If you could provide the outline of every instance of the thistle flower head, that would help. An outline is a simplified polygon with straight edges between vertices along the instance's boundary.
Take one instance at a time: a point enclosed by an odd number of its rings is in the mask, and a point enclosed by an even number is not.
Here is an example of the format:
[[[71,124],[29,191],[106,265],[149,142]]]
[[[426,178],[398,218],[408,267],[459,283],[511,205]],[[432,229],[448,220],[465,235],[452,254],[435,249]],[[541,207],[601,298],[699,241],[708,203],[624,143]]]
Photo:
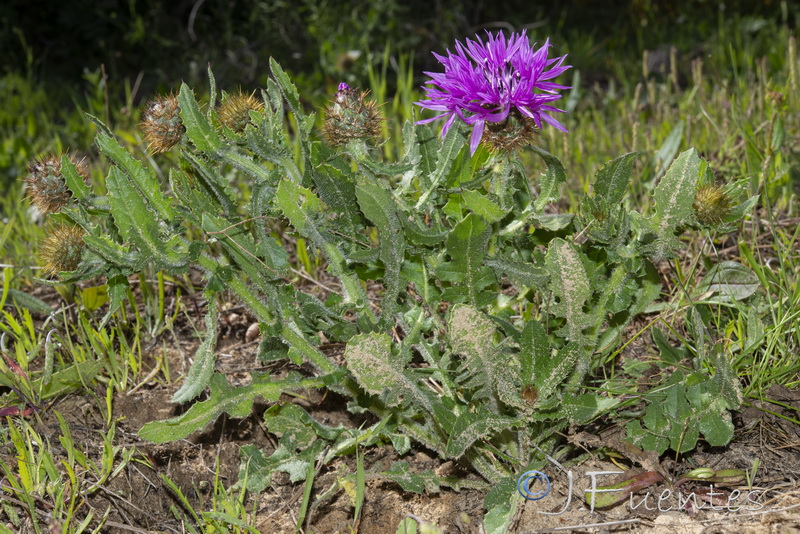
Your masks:
[[[45,213],[57,213],[68,203],[72,195],[61,172],[61,156],[50,155],[30,164],[27,175],[24,179],[28,194],[27,196],[38,209]],[[74,155],[68,155],[69,160],[75,167],[77,172],[84,180],[88,180],[88,169],[83,160],[78,160]]]
[[[713,184],[706,184],[697,189],[692,207],[696,218],[701,224],[713,226],[721,223],[730,216],[733,206],[733,200],[727,191],[723,188]]]
[[[264,106],[263,102],[258,99],[252,94],[239,93],[229,96],[222,102],[217,111],[220,122],[235,132],[239,133],[243,132],[246,126],[251,123],[250,114],[251,111],[261,111]]]
[[[50,229],[46,238],[42,241],[39,251],[39,260],[44,274],[56,274],[63,271],[73,271],[78,267],[84,246],[82,238],[83,232],[79,227],[67,225],[59,225]]]
[[[174,95],[158,97],[148,102],[142,112],[140,126],[145,135],[151,152],[156,153],[166,152],[180,141],[185,131],[185,127],[182,123],[178,101]]]
[[[324,127],[324,133],[329,143],[335,146],[345,144],[352,139],[373,139],[379,136],[382,121],[375,102],[366,99],[368,92],[360,92],[351,88],[345,83],[340,83],[333,101],[326,109]]]
[[[548,59],[549,39],[539,48],[534,51],[524,31],[519,34],[513,33],[508,40],[502,33],[494,34],[487,32],[487,43],[477,36],[475,41],[467,39],[465,45],[457,41],[455,54],[447,50],[447,57],[434,53],[435,58],[444,66],[444,73],[425,72],[431,77],[425,88],[427,99],[415,103],[421,107],[439,112],[437,116],[416,122],[422,124],[446,117],[442,133],[446,134],[456,118],[473,127],[470,143],[471,153],[475,152],[484,135],[487,124],[515,121],[521,123],[532,121],[534,127],[540,130],[543,121],[566,133],[566,128],[548,113],[565,111],[549,105],[562,97],[556,91],[570,88],[550,81],[571,67],[562,64],[567,55]],[[516,147],[520,142],[509,143],[507,136],[500,136],[506,138],[494,146],[499,148]],[[524,140],[529,139],[531,127],[523,128],[515,126]]]

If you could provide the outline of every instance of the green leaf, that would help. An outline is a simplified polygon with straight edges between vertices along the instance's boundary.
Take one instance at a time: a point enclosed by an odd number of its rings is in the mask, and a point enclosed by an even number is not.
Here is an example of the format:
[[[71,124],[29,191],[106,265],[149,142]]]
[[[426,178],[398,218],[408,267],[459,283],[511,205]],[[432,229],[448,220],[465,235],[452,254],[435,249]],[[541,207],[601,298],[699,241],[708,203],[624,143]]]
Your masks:
[[[491,229],[481,217],[475,214],[470,214],[455,226],[448,236],[446,243],[446,249],[452,260],[450,268],[457,276],[455,280],[464,282],[467,288],[470,302],[476,303],[478,290],[482,289],[476,284],[481,274],[481,270],[487,244],[491,236]]]
[[[561,409],[569,418],[572,423],[579,424],[586,424],[599,416],[609,412],[621,402],[620,398],[609,397],[589,393],[585,394],[565,396]]]
[[[492,435],[503,430],[508,430],[520,424],[520,420],[512,417],[499,416],[487,411],[479,409],[477,413],[463,413],[456,419],[454,427],[447,444],[446,453],[447,457],[456,459],[461,457],[475,441]]]
[[[539,195],[534,202],[534,207],[537,212],[541,212],[547,204],[557,201],[560,197],[559,188],[562,184],[566,182],[566,174],[563,166],[559,159],[545,150],[535,146],[531,146],[532,150],[538,154],[544,161],[547,167],[546,172],[541,175],[540,182],[540,190]]]
[[[548,376],[552,366],[549,362],[551,361],[551,348],[544,328],[538,320],[532,319],[526,323],[522,332],[520,343],[520,351],[519,355],[521,368],[520,373],[521,382],[525,385],[532,384],[535,378],[541,379],[542,376]]]
[[[126,241],[136,246],[145,256],[148,260],[153,261],[157,268],[168,269],[177,269],[185,267],[189,258],[184,242],[177,236],[173,236],[166,241],[162,238],[158,220],[153,212],[149,210],[139,191],[131,182],[128,175],[124,174],[116,167],[111,167],[106,182],[109,192],[108,197],[115,224]]]
[[[400,273],[404,259],[406,244],[400,219],[395,201],[383,187],[377,184],[358,184],[355,191],[359,206],[366,217],[377,227],[380,237],[380,258],[384,267],[384,278],[385,292],[382,302],[382,317],[391,322],[393,313],[397,306],[397,298],[404,286]]]
[[[61,173],[65,180],[66,185],[72,193],[73,197],[80,200],[89,196],[92,192],[90,187],[85,183],[83,178],[79,175],[75,166],[66,153],[61,156]]]
[[[187,84],[183,83],[178,94],[178,99],[181,119],[186,130],[186,135],[199,151],[205,152],[211,154],[215,153],[222,147],[222,140],[213,128],[201,111],[198,105],[192,90]]]
[[[674,250],[681,246],[674,236],[675,232],[680,228],[688,224],[693,219],[693,204],[696,192],[696,186],[700,173],[700,160],[695,150],[691,149],[683,153],[674,161],[660,181],[654,192],[655,206],[655,213],[652,220],[655,226],[657,237],[653,253],[654,259],[670,257],[674,254]]]
[[[417,211],[427,202],[429,197],[438,187],[443,178],[448,175],[453,164],[453,161],[464,146],[466,139],[463,134],[461,128],[454,124],[447,132],[437,153],[436,164],[429,168],[431,173],[428,176],[422,175],[422,182],[428,187],[420,197],[415,207]],[[430,163],[423,148],[423,163]]]
[[[558,331],[558,335],[564,335],[568,341],[572,341],[582,344],[589,342],[589,336],[583,331],[593,324],[591,315],[583,309],[585,305],[589,305],[592,292],[590,281],[584,263],[584,256],[575,246],[561,239],[557,238],[550,242],[546,256],[546,268],[550,276],[550,284],[555,300],[550,307],[551,312],[566,319],[566,326]]]
[[[325,253],[329,263],[328,270],[341,281],[345,296],[345,302],[354,304],[359,308],[363,309],[366,304],[366,294],[357,277],[345,264],[344,255],[335,242],[318,222],[323,214],[320,199],[311,191],[288,179],[282,179],[276,193],[276,203],[294,227],[300,234],[309,239]]]
[[[272,475],[276,472],[284,472],[288,474],[290,481],[294,483],[305,480],[309,467],[313,467],[325,446],[325,442],[320,440],[298,452],[280,444],[276,450],[268,457],[254,445],[245,445],[240,448],[241,459],[237,487],[246,482],[246,489],[256,495],[264,490],[272,484]]]
[[[140,438],[156,443],[163,443],[184,438],[193,432],[204,428],[222,414],[226,413],[233,417],[244,417],[250,414],[253,403],[258,396],[269,402],[276,402],[283,392],[307,388],[323,387],[322,379],[303,379],[296,377],[275,381],[268,374],[255,373],[251,383],[245,386],[232,387],[227,384],[225,375],[214,373],[209,381],[210,395],[208,399],[194,404],[188,411],[181,415],[164,421],[156,421],[145,424],[139,432]]]
[[[746,299],[755,293],[760,286],[759,278],[751,269],[735,261],[724,261],[713,266],[692,293],[692,297],[695,302],[718,303],[727,303]]]
[[[504,274],[516,288],[528,287],[541,290],[545,288],[549,280],[549,275],[547,270],[530,262],[522,262],[498,258],[486,259],[484,263],[495,271],[497,278]]]
[[[215,350],[218,331],[218,315],[216,307],[216,301],[213,297],[208,300],[208,310],[205,320],[206,330],[205,337],[195,353],[193,362],[189,370],[183,385],[172,397],[171,402],[176,403],[188,402],[198,396],[207,386],[215,369],[216,357]]]
[[[510,532],[511,526],[517,513],[518,506],[521,499],[514,479],[506,478],[496,485],[492,489],[486,497],[484,501],[484,506],[488,511],[483,520],[483,531],[487,534],[505,534]]]
[[[466,190],[461,193],[465,207],[481,217],[491,224],[500,220],[509,212],[510,208],[505,210],[484,195],[476,191]]]
[[[95,138],[95,142],[102,153],[114,162],[127,178],[128,187],[134,194],[138,193],[142,200],[138,202],[154,212],[149,218],[155,217],[166,222],[172,221],[176,215],[169,198],[161,191],[160,184],[153,172],[148,170],[113,138],[99,132]]]
[[[9,288],[7,294],[8,299],[4,304],[4,308],[12,305],[27,309],[32,312],[41,315],[48,316],[53,313],[53,309],[45,302],[37,297],[16,289]]]
[[[33,381],[32,388],[35,391],[41,391],[41,399],[45,400],[66,394],[82,387],[87,387],[103,368],[103,362],[98,360],[88,360],[90,361],[79,362],[66,368],[52,374],[49,381],[42,386],[41,382],[41,378]]]
[[[295,404],[274,405],[266,411],[264,415],[265,424],[269,431],[279,437],[283,443],[292,448],[300,450],[304,449],[318,437],[328,441],[335,441],[346,429],[341,425],[336,428],[324,425],[315,420],[301,407]]]
[[[429,411],[433,408],[428,399],[419,389],[414,379],[407,376],[403,371],[406,362],[393,354],[391,349],[392,343],[390,338],[384,334],[371,333],[353,337],[347,345],[344,355],[348,368],[355,377],[361,387],[370,394],[379,396],[389,406],[399,406],[404,400],[408,401],[412,400]]]
[[[607,162],[597,174],[592,187],[594,197],[603,199],[605,205],[611,208],[618,208],[626,192],[631,179],[632,168],[634,159],[641,153],[638,152],[631,152],[618,157],[611,161]]]
[[[657,170],[656,177],[661,176],[673,160],[680,146],[682,140],[684,128],[684,121],[680,120],[670,132],[653,158],[653,163]]]
[[[331,165],[321,164],[315,168],[312,177],[317,187],[317,191],[320,197],[337,215],[337,223],[340,231],[349,236],[355,238],[359,235],[359,231],[363,226],[356,201],[356,189],[351,174],[347,174],[340,169]]]
[[[470,373],[473,385],[489,384],[491,405],[495,413],[500,413],[494,397],[508,405],[522,408],[523,404],[519,396],[519,370],[508,364],[508,357],[492,343],[495,332],[494,323],[475,307],[456,303],[451,309],[448,320],[448,335],[453,352],[464,356],[464,364]]]

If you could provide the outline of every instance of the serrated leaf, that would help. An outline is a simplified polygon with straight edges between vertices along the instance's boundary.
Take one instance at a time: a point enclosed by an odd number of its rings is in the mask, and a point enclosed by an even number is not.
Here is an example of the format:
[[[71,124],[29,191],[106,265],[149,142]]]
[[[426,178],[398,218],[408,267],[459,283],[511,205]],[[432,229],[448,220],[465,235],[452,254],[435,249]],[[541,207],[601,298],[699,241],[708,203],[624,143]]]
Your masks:
[[[83,178],[79,175],[75,166],[66,153],[61,156],[61,173],[69,190],[72,192],[73,197],[80,200],[90,195],[91,191],[90,187],[84,182]]]
[[[130,250],[130,247],[118,244],[105,236],[84,235],[83,239],[86,244],[90,248],[110,264],[115,266],[128,268],[132,272],[136,272],[142,270],[146,263],[147,259],[142,254],[135,250]]]
[[[483,219],[475,214],[470,214],[455,226],[448,236],[446,243],[446,249],[452,260],[450,270],[457,275],[456,280],[463,282],[467,288],[470,303],[476,303],[477,292],[481,289],[477,284],[479,278],[487,244],[491,236],[491,229]]]
[[[116,167],[111,167],[106,182],[109,192],[108,197],[115,224],[124,238],[138,248],[148,260],[153,262],[157,268],[184,268],[189,258],[185,246],[178,236],[173,236],[165,241],[161,236],[161,230],[153,212],[148,209],[138,189],[132,186],[127,176]]]
[[[602,199],[609,208],[618,207],[626,192],[630,182],[633,163],[634,159],[641,153],[638,152],[631,152],[618,157],[613,160],[606,163],[598,172],[592,187],[594,197]]]
[[[222,140],[213,128],[201,111],[194,96],[194,92],[187,84],[183,83],[180,88],[178,98],[181,119],[183,124],[186,129],[186,135],[199,151],[205,152],[211,154],[216,153],[222,145]]]
[[[328,441],[335,441],[345,430],[343,426],[334,428],[320,423],[314,419],[301,407],[295,404],[284,404],[274,406],[268,409],[264,415],[265,424],[269,431],[279,437],[285,445],[299,449],[304,449],[318,437]]]
[[[541,290],[545,288],[549,280],[549,275],[547,270],[530,262],[522,262],[498,258],[493,258],[485,260],[484,264],[492,268],[495,272],[498,278],[503,274],[508,277],[509,281],[517,288],[527,287]]]
[[[550,276],[550,284],[555,300],[550,307],[551,311],[558,316],[566,319],[566,327],[560,331],[568,340],[583,344],[590,341],[584,330],[593,324],[591,315],[582,308],[589,303],[592,293],[589,277],[583,263],[582,253],[577,250],[573,245],[561,239],[557,238],[550,242],[545,260],[546,268]]]
[[[547,168],[540,178],[540,190],[539,195],[534,202],[534,207],[537,212],[541,212],[547,204],[558,200],[560,197],[559,189],[562,184],[566,182],[566,174],[563,166],[559,159],[545,150],[535,146],[531,146],[531,149],[539,155],[544,161]]]
[[[388,406],[399,406],[405,398],[410,397],[429,411],[433,409],[429,401],[419,389],[414,380],[405,375],[403,371],[406,362],[392,354],[390,338],[384,334],[372,333],[353,337],[347,345],[344,356],[350,370],[362,388],[370,394],[380,396]]]
[[[610,411],[621,402],[619,398],[598,395],[591,393],[575,395],[566,396],[563,400],[561,411],[568,416],[571,422],[577,424],[586,424],[601,415]]]
[[[163,443],[184,438],[193,432],[204,428],[222,414],[226,413],[233,417],[244,417],[250,414],[253,403],[257,397],[262,397],[269,402],[277,401],[283,392],[323,386],[322,379],[302,379],[294,377],[276,381],[266,374],[254,373],[252,382],[245,386],[232,387],[227,384],[225,375],[214,373],[209,381],[210,395],[207,400],[193,404],[189,410],[181,415],[167,420],[150,422],[144,425],[139,432],[139,437],[155,443]]]
[[[500,416],[484,410],[480,410],[475,413],[463,413],[456,420],[446,448],[447,457],[456,459],[461,457],[474,442],[503,430],[508,430],[518,425],[520,421],[516,418]]]
[[[698,429],[703,435],[706,441],[712,446],[725,446],[732,440],[734,433],[734,426],[732,421],[730,412],[724,410],[720,411],[709,411],[702,416],[698,422]]]
[[[360,282],[351,269],[346,268],[344,256],[338,245],[327,233],[323,234],[324,229],[318,223],[319,218],[322,214],[320,199],[310,190],[288,179],[283,179],[280,183],[276,192],[276,203],[297,231],[310,240],[323,251],[329,261],[328,270],[341,281],[346,303],[353,303],[359,308],[363,308],[366,304],[366,295]]]
[[[95,142],[102,153],[116,164],[126,177],[130,188],[138,192],[141,199],[139,203],[147,206],[158,218],[167,222],[172,221],[176,215],[170,201],[161,190],[159,182],[152,171],[148,170],[116,141],[113,137],[98,133],[95,138]]]
[[[246,481],[246,489],[250,492],[257,494],[263,491],[272,484],[272,475],[276,472],[284,472],[288,474],[291,482],[295,483],[305,480],[309,466],[313,466],[325,446],[325,442],[320,440],[299,452],[288,448],[281,444],[269,457],[265,456],[263,452],[254,445],[243,445],[240,450],[242,459],[239,470],[237,488]]]
[[[208,310],[205,320],[206,332],[202,342],[195,353],[193,362],[181,387],[172,397],[171,402],[176,403],[188,402],[198,396],[207,386],[215,369],[216,357],[215,350],[218,331],[218,317],[215,298],[210,298],[208,302]]]
[[[273,281],[281,277],[283,264],[271,264],[272,257],[259,258],[254,254],[259,250],[246,226],[242,224],[234,224],[222,218],[208,214],[204,214],[201,222],[203,230],[216,236],[228,255],[247,275],[260,290],[274,300],[277,296]],[[278,303],[273,301],[273,305]]]
[[[518,393],[519,384],[519,370],[505,363],[506,358],[502,351],[495,347],[493,341],[495,330],[494,323],[475,307],[456,303],[451,309],[448,320],[448,335],[453,352],[463,355],[465,365],[475,386],[489,385],[491,394],[491,405],[495,412],[499,414],[494,397],[508,405],[518,407],[524,406]]]
[[[53,309],[45,302],[37,297],[16,289],[9,288],[7,292],[7,300],[4,304],[4,308],[12,305],[24,308],[36,314],[48,316],[53,313]]]
[[[700,160],[694,148],[684,152],[672,163],[654,191],[655,207],[655,213],[653,219],[657,229],[658,237],[664,247],[673,247],[674,234],[677,229],[687,224],[692,220],[693,212],[692,206],[696,192],[696,186],[700,173]]]
[[[409,242],[417,245],[434,246],[445,240],[449,232],[438,224],[430,228],[426,227],[415,220],[409,220],[405,217],[401,218],[405,231],[405,235]]]
[[[484,219],[490,224],[501,220],[509,211],[509,209],[501,209],[499,205],[488,198],[484,195],[476,191],[466,190],[461,193],[464,207],[470,210]]]
[[[423,181],[427,187],[424,192],[420,197],[415,207],[418,210],[427,202],[430,196],[440,184],[444,177],[448,175],[453,164],[453,161],[464,146],[466,141],[461,128],[454,124],[447,132],[437,153],[436,164],[432,166],[425,166],[431,173],[427,176],[423,176]],[[423,147],[423,162],[430,164],[430,158]]]
[[[352,177],[336,167],[324,163],[315,168],[312,177],[316,185],[320,198],[338,215],[336,224],[340,226],[340,231],[351,237],[356,237],[362,225],[356,201],[356,190]]]
[[[527,385],[532,384],[536,377],[546,376],[552,366],[547,363],[551,360],[551,347],[544,327],[536,319],[532,319],[526,323],[520,338],[520,377],[522,384]]]
[[[376,184],[358,184],[355,191],[358,203],[365,216],[377,227],[380,237],[380,258],[384,267],[384,277],[385,293],[382,303],[382,316],[390,322],[397,304],[397,298],[403,286],[400,273],[404,258],[406,245],[402,227],[395,202],[384,188]]]
[[[506,534],[510,532],[511,526],[517,513],[517,509],[521,500],[517,489],[516,480],[506,478],[499,482],[487,495],[484,501],[484,506],[488,511],[483,520],[483,531],[487,534]]]

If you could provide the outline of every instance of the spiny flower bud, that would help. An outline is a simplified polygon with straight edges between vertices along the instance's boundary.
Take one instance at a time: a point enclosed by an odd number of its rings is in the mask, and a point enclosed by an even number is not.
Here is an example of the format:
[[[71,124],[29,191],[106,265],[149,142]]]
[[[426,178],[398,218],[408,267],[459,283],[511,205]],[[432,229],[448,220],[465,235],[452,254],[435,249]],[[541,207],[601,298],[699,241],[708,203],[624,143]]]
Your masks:
[[[218,117],[223,124],[235,132],[239,133],[243,132],[246,126],[251,122],[250,115],[251,111],[260,111],[264,108],[264,103],[251,94],[249,95],[241,93],[227,97],[217,109]]]
[[[512,110],[506,118],[506,119],[500,122],[487,122],[483,132],[481,141],[494,151],[510,152],[518,148],[531,144],[538,133],[533,119],[524,116],[516,110]]]
[[[28,193],[28,197],[35,206],[44,213],[57,213],[68,203],[72,195],[67,186],[61,171],[61,156],[51,155],[30,164],[28,174],[24,179]],[[83,160],[78,160],[72,155],[68,155],[69,160],[75,167],[78,174],[84,181],[88,180],[88,169]]]
[[[142,112],[140,126],[146,137],[151,153],[162,153],[168,151],[180,141],[185,131],[179,112],[180,110],[177,98],[171,95],[166,97],[158,97],[148,102]]]
[[[380,135],[381,120],[376,104],[372,101],[365,101],[366,92],[359,92],[351,88],[345,83],[340,83],[339,87],[332,104],[326,108],[326,119],[324,125],[324,133],[329,143],[335,146],[342,145],[353,139],[374,139]]]
[[[696,192],[694,202],[692,206],[696,217],[699,222],[704,225],[717,225],[727,219],[731,212],[733,203],[728,193],[722,188],[712,184],[701,186]]]
[[[39,259],[44,275],[55,274],[64,271],[73,271],[78,267],[84,245],[82,238],[83,232],[79,227],[67,225],[60,225],[51,228],[48,234],[41,243],[39,253]]]

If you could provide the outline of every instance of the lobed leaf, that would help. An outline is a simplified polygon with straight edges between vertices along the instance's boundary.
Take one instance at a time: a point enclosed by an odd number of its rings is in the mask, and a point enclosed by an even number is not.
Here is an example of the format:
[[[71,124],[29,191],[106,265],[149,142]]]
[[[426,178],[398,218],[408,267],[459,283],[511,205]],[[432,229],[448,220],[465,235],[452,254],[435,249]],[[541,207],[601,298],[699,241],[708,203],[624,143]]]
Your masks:
[[[156,443],[163,443],[184,438],[195,431],[201,430],[225,412],[233,417],[244,417],[250,414],[255,399],[260,396],[268,402],[276,402],[283,392],[307,388],[323,387],[322,379],[305,379],[294,377],[276,381],[266,374],[254,373],[252,382],[245,386],[232,387],[227,384],[225,375],[214,373],[209,382],[210,394],[207,400],[193,404],[189,410],[182,415],[163,421],[155,421],[147,423],[141,428],[138,435],[143,439]]]

